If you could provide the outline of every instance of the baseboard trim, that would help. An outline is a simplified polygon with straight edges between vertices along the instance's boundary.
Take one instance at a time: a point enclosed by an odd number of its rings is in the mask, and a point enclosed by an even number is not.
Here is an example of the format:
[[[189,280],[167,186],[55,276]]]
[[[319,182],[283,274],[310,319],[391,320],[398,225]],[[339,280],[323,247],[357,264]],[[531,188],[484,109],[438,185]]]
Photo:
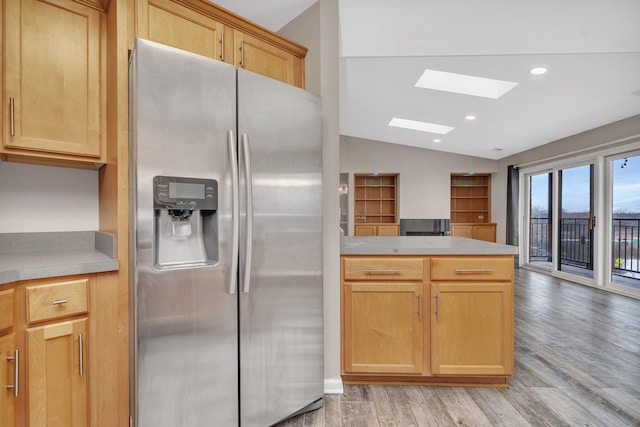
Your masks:
[[[333,378],[324,378],[324,394],[344,394],[344,389],[341,377],[335,377]]]

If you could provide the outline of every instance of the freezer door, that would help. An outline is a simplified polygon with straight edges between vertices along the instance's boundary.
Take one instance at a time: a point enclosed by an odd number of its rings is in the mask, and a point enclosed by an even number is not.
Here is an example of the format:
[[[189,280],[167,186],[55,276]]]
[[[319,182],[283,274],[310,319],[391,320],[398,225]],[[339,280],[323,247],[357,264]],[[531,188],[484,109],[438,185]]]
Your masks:
[[[240,267],[240,341],[241,423],[243,427],[272,425],[323,397],[322,237],[321,193],[322,169],[320,97],[300,89],[244,70],[238,70],[238,123],[240,168],[241,243],[250,240],[241,248]]]
[[[229,272],[235,256],[232,252],[232,184],[228,132],[235,133],[236,119],[235,67],[166,46],[137,39],[130,65],[130,116],[132,232],[133,338],[132,392],[135,426],[161,427],[238,426],[238,366],[237,293],[229,293],[229,286],[236,282]],[[194,222],[194,233],[204,229],[204,243],[216,235],[219,245],[215,263],[186,266],[159,266],[154,261],[158,212],[167,215],[167,211],[154,211],[153,180],[156,175],[214,180],[218,181],[218,206],[214,216],[203,216],[200,222]],[[235,155],[235,136],[232,148]]]

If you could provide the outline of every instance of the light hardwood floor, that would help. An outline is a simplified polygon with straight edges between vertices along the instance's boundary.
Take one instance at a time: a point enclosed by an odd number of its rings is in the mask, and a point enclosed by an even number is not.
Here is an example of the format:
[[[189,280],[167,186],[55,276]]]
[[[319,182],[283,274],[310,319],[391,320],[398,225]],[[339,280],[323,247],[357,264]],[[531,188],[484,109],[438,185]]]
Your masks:
[[[516,272],[515,289],[515,377],[509,380],[509,389],[453,387],[346,385],[344,395],[326,395],[324,408],[283,421],[277,427],[306,426],[531,426],[640,426],[640,301],[568,282],[519,268]]]

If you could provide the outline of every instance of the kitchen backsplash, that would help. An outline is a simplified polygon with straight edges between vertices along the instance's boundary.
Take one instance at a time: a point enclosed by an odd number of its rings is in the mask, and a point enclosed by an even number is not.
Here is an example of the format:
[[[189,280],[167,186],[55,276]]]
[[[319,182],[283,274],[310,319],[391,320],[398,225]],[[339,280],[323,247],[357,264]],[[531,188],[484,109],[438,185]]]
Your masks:
[[[0,161],[0,233],[70,231],[78,231],[97,230],[99,225],[98,194],[98,171],[13,163]]]

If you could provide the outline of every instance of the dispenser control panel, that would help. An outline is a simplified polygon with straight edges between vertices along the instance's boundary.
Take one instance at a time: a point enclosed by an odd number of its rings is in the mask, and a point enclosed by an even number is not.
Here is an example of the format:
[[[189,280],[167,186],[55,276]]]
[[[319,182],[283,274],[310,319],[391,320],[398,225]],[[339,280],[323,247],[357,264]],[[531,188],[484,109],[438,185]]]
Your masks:
[[[153,180],[154,209],[211,210],[218,210],[218,181],[210,179],[162,176],[156,176]]]

